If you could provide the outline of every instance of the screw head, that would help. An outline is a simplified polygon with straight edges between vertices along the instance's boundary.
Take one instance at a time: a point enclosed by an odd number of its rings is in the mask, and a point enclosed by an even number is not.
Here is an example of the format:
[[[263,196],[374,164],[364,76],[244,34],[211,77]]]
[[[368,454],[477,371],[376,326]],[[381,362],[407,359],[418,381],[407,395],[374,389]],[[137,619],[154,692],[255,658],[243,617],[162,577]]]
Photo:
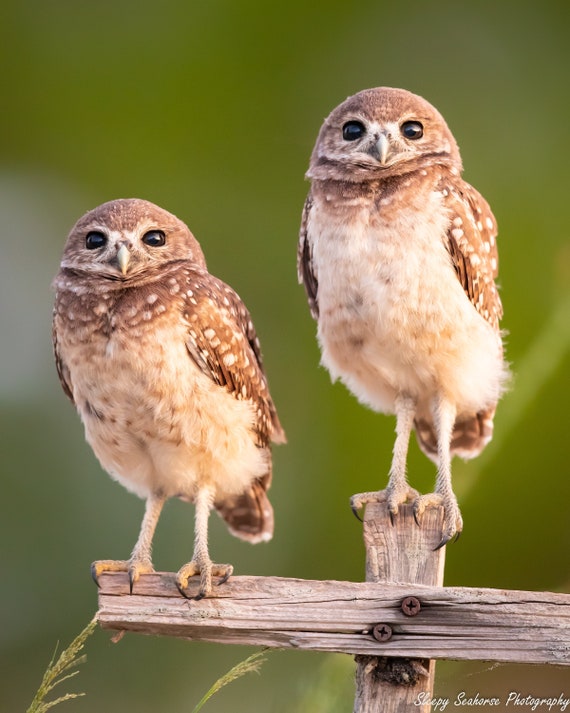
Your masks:
[[[421,605],[420,600],[413,596],[408,596],[402,601],[401,606],[402,612],[407,616],[411,617],[415,616],[419,613],[421,609]]]
[[[375,639],[380,642],[385,642],[389,640],[392,636],[392,628],[387,624],[382,624],[382,623],[374,626],[372,630],[372,634]]]

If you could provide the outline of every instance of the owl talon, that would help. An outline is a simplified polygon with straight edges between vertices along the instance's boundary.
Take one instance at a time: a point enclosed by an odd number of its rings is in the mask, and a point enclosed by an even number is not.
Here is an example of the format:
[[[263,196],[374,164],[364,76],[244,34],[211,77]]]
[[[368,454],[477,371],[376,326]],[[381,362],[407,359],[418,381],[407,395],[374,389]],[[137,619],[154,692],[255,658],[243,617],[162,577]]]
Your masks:
[[[221,577],[220,581],[216,583],[216,587],[226,583],[233,573],[233,566],[228,564],[215,564],[208,560],[202,564],[193,560],[181,567],[176,576],[176,585],[180,593],[186,598],[198,601],[206,597],[210,596],[212,589],[212,576],[217,576]],[[189,596],[186,592],[190,578],[199,574],[200,576],[200,587],[197,595]]]
[[[446,534],[442,539],[438,545],[434,549],[435,552],[440,549],[444,546],[449,542],[454,543],[460,538],[461,532],[459,531],[454,534]]]
[[[359,513],[357,508],[351,504],[351,510],[356,519],[359,520],[362,524],[363,520]]]
[[[218,581],[216,586],[220,586],[226,583],[229,579],[233,572],[233,566],[229,565],[223,565],[223,567],[227,567],[226,573],[222,576],[219,582]]]
[[[408,502],[409,501],[415,501],[419,496],[418,491],[406,484],[402,487],[397,487],[391,488],[390,483],[384,492],[385,496],[384,497],[392,525],[393,525],[398,514],[399,506]]]
[[[99,582],[99,575],[95,567],[96,563],[95,562],[91,564],[90,568],[91,576],[94,582],[99,589],[101,586]]]
[[[413,509],[413,514],[414,520],[417,526],[419,527],[420,526],[420,522],[415,506]]]
[[[154,573],[154,570],[151,560],[132,558],[129,560],[101,560],[93,562],[91,566],[91,574],[94,581],[98,587],[100,587],[99,580],[100,575],[105,572],[127,572],[129,579],[129,586],[130,594],[132,594],[134,586],[142,574]]]
[[[350,506],[353,513],[358,520],[363,521],[358,512],[362,507],[368,503],[385,501],[385,491],[374,491],[372,492],[366,492],[353,495],[350,499]]]
[[[379,503],[386,503],[392,526],[394,524],[398,511],[399,505],[405,503],[409,500],[416,500],[419,496],[418,491],[407,485],[402,488],[391,488],[388,486],[385,490],[368,492],[353,495],[350,500],[351,509],[355,516],[362,522],[362,519],[358,512],[365,504],[374,502]]]
[[[438,493],[431,493],[418,497],[414,502],[413,507],[414,517],[417,523],[420,524],[425,509],[429,507],[443,507],[444,511],[444,531],[442,539],[435,549],[436,550],[440,549],[451,541],[456,542],[460,535],[463,527],[463,523],[460,511],[455,497],[447,498]]]

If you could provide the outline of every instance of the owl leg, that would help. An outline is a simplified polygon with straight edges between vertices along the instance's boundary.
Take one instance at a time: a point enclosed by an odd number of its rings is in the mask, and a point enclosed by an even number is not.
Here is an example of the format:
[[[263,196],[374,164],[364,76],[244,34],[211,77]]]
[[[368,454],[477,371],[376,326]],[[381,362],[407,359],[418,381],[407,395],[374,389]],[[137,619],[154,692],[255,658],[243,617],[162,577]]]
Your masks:
[[[443,398],[439,398],[436,402],[434,409],[434,421],[438,442],[438,469],[435,492],[419,497],[414,503],[414,516],[418,522],[427,506],[444,506],[444,528],[442,540],[436,549],[440,548],[455,536],[458,537],[462,530],[463,523],[457,500],[452,488],[451,475],[451,443],[456,415],[455,405]]]
[[[176,576],[176,583],[179,590],[186,598],[193,598],[199,600],[211,594],[212,586],[212,576],[218,576],[222,578],[218,583],[218,586],[226,582],[233,572],[232,564],[214,564],[210,558],[208,548],[208,524],[209,514],[213,504],[213,495],[209,489],[201,488],[195,498],[195,532],[194,553],[191,561],[181,567]],[[198,594],[193,597],[188,597],[186,591],[190,577],[200,574],[200,585]]]
[[[163,496],[152,494],[146,501],[145,511],[139,536],[129,560],[103,560],[95,561],[91,567],[92,576],[97,584],[101,572],[123,571],[128,572],[131,592],[132,594],[134,584],[138,581],[140,575],[154,572],[151,555],[153,537],[165,500]]]
[[[400,394],[396,399],[395,405],[396,419],[396,438],[393,451],[393,455],[388,484],[385,490],[377,492],[367,492],[354,495],[351,499],[351,508],[358,518],[357,512],[366,502],[385,502],[392,518],[397,515],[399,505],[410,499],[416,500],[420,494],[408,485],[406,471],[406,465],[409,442],[416,410],[416,404],[414,399],[404,394]]]

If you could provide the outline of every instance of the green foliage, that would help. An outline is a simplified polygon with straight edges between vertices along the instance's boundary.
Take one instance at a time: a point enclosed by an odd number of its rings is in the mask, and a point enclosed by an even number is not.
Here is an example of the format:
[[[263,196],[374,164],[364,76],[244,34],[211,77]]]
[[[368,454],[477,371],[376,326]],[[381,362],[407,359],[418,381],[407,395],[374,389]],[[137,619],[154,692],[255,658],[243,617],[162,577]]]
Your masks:
[[[47,697],[55,687],[72,678],[80,672],[75,669],[86,661],[86,655],[79,655],[83,648],[87,639],[93,632],[97,624],[95,616],[82,631],[59,656],[54,662],[57,651],[57,647],[45,672],[40,686],[30,706],[26,713],[44,713],[53,707],[65,701],[84,696],[86,693],[67,693],[51,701],[46,701]]]
[[[206,693],[192,711],[192,713],[198,713],[209,699],[225,686],[248,673],[258,672],[265,659],[264,654],[267,649],[264,649],[251,655],[231,668],[230,670],[216,681]]]
[[[57,647],[44,674],[42,681],[34,698],[26,713],[44,713],[62,702],[84,696],[86,693],[67,693],[51,701],[45,700],[55,687],[79,674],[77,667],[84,663],[87,659],[86,655],[80,655],[86,641],[94,631],[97,625],[97,620],[95,616],[89,623],[59,656],[56,661]],[[194,708],[192,713],[198,713],[203,707],[207,701],[225,686],[249,673],[258,672],[265,661],[266,648],[252,654],[234,666],[226,673],[218,679],[214,683]]]

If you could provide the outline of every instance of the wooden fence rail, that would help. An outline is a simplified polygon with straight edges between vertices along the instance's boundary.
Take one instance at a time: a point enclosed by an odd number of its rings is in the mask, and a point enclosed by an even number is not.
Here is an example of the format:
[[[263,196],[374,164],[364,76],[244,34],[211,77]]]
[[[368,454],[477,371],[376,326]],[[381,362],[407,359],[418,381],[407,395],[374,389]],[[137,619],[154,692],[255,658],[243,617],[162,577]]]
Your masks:
[[[409,702],[417,699],[418,691],[432,692],[435,659],[481,660],[570,666],[570,598],[569,594],[458,587],[428,586],[443,581],[443,552],[433,550],[441,538],[441,512],[429,510],[420,528],[415,524],[409,506],[401,506],[399,516],[392,525],[384,507],[369,505],[363,522],[366,551],[366,582],[318,581],[273,577],[234,576],[209,598],[198,601],[184,598],[177,590],[172,572],[143,575],[131,596],[126,573],[103,573],[100,578],[98,619],[103,628],[229,644],[239,644],[345,653],[357,656],[355,713],[373,713],[411,710]],[[425,713],[430,707],[415,705],[414,710]]]

